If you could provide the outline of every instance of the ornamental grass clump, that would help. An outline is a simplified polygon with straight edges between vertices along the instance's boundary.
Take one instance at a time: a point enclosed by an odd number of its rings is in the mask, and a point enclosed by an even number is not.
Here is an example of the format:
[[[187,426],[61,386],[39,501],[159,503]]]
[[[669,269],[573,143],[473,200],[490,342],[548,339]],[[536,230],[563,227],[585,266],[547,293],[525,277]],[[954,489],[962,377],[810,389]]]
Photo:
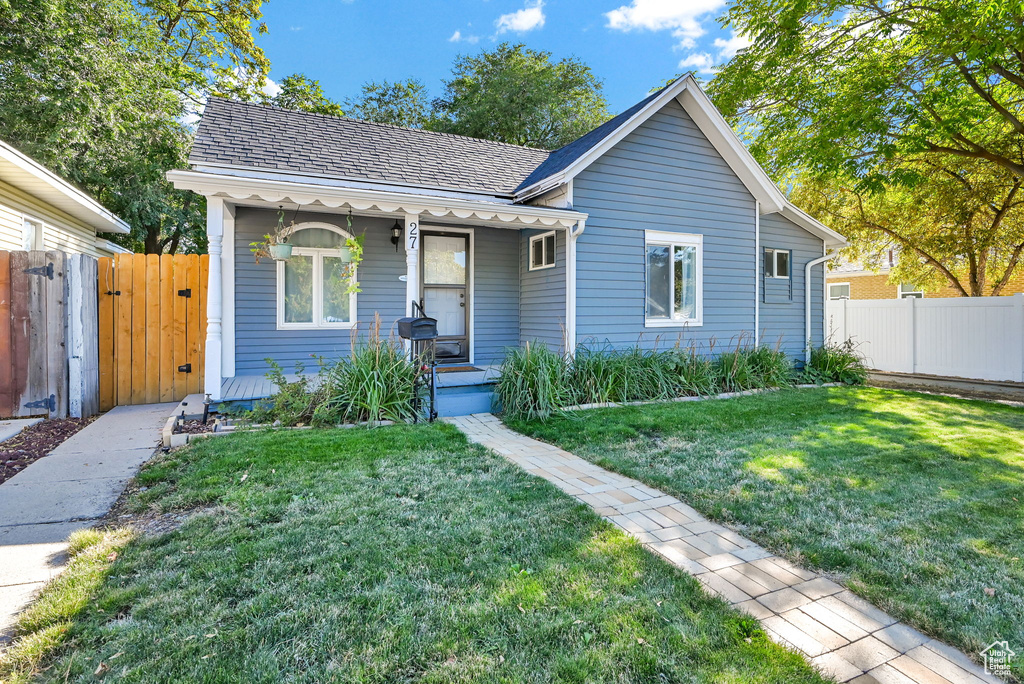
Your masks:
[[[829,340],[826,344],[811,350],[809,363],[803,368],[802,376],[806,381],[818,384],[837,382],[849,385],[863,385],[867,378],[867,372],[862,355],[858,351],[852,340],[849,339],[839,345]]]
[[[565,356],[552,351],[544,345],[527,343],[524,347],[511,349],[502,362],[495,390],[502,403],[504,414],[513,419],[546,419],[553,413],[573,404],[576,400],[576,393],[570,382],[569,365]]]

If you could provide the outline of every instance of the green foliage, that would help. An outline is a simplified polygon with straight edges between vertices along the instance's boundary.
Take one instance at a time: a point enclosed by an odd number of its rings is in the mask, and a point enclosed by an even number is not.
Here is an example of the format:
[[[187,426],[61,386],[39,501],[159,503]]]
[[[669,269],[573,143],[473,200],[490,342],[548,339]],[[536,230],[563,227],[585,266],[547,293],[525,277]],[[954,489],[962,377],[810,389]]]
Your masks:
[[[351,354],[332,363],[320,359],[317,373],[312,376],[304,374],[304,366],[296,367],[296,379],[290,380],[279,365],[271,359],[266,360],[271,369],[266,375],[278,390],[272,398],[257,403],[243,419],[250,424],[277,424],[288,426],[330,427],[345,423],[356,423],[368,421],[408,421],[416,417],[417,399],[415,386],[423,365],[410,361],[401,343],[381,336],[379,316],[371,327],[367,339],[361,340],[353,333]]]
[[[809,362],[802,371],[802,375],[807,381],[819,384],[837,382],[849,385],[861,385],[865,383],[867,378],[867,372],[862,355],[857,350],[853,341],[849,339],[839,345],[830,341],[819,347],[812,349]]]
[[[345,106],[348,116],[358,119],[371,122],[411,128],[429,128],[431,121],[431,110],[426,88],[418,79],[408,79],[404,81],[388,82],[369,82],[362,85],[360,96],[347,100]]]
[[[342,106],[327,97],[324,93],[319,81],[300,73],[296,73],[285,77],[278,84],[281,90],[275,95],[267,99],[267,104],[286,109],[296,110],[335,116],[345,116]]]
[[[502,43],[493,50],[459,57],[454,64],[452,78],[445,83],[445,93],[435,103],[438,119],[432,126],[437,130],[513,144],[549,149],[556,149],[582,136],[609,118],[601,82],[585,64],[573,56],[553,63],[551,53],[532,50],[521,44]]]
[[[858,3],[845,0],[740,0],[732,5],[723,19],[737,32],[750,38],[754,44],[734,57],[714,78],[709,89],[717,106],[753,140],[752,152],[777,179],[794,170],[810,169],[818,176],[856,178],[863,188],[879,189],[884,183],[903,183],[911,174],[900,165],[909,157],[974,159],[1024,178],[1024,6],[1017,0],[895,0],[883,3]]]
[[[0,137],[90,193],[134,228],[131,236],[113,238],[134,249],[151,253],[205,250],[205,200],[193,193],[174,190],[164,177],[167,170],[185,167],[192,134],[185,121],[207,92],[222,92],[238,96],[257,93],[269,65],[248,30],[259,18],[260,0],[105,1],[65,0],[9,0],[0,11]]]
[[[739,344],[736,349],[712,358],[700,355],[693,349],[675,348],[664,350],[633,348],[624,349],[579,347],[573,358],[557,354],[543,345],[534,344],[509,351],[502,364],[496,388],[505,416],[515,420],[546,419],[554,413],[576,404],[662,400],[685,396],[696,396],[760,388],[776,388],[792,384],[794,375],[792,362],[783,352],[765,347],[754,348]]]
[[[544,344],[528,343],[522,347],[511,349],[503,360],[494,390],[502,402],[503,411],[506,415],[528,419],[545,419],[553,413],[573,403],[575,394],[569,381],[570,367],[566,357],[551,350]]]

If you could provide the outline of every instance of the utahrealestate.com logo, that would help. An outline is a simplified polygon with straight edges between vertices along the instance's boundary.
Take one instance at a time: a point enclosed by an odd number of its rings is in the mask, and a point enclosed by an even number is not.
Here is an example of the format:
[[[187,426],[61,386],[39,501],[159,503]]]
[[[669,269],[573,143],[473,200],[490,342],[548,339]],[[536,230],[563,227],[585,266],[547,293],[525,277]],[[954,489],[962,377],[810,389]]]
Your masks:
[[[991,675],[1000,676],[1009,676],[1011,661],[1016,655],[1009,647],[1008,642],[1004,640],[995,642],[990,645],[980,653],[984,660],[986,673]]]

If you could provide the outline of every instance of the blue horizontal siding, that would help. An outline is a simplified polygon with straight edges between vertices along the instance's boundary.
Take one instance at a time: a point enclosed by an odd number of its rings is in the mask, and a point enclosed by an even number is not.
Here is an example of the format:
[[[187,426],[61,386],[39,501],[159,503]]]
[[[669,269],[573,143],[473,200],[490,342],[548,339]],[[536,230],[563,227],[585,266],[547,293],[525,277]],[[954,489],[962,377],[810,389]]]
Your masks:
[[[779,214],[771,214],[761,217],[761,246],[760,263],[763,270],[764,249],[791,250],[793,262],[791,266],[792,294],[791,300],[789,281],[781,279],[765,279],[760,312],[761,339],[764,345],[781,348],[793,357],[801,355],[805,347],[805,267],[808,262],[823,255],[823,242]],[[812,268],[811,296],[812,312],[811,343],[820,346],[823,336],[823,283],[824,264]]]
[[[564,230],[558,228],[555,232],[556,249],[555,266],[538,270],[529,270],[529,252],[530,238],[551,231],[543,230],[523,230],[520,242],[521,294],[520,315],[521,321],[520,344],[540,342],[555,350],[563,348],[566,317],[566,238]]]

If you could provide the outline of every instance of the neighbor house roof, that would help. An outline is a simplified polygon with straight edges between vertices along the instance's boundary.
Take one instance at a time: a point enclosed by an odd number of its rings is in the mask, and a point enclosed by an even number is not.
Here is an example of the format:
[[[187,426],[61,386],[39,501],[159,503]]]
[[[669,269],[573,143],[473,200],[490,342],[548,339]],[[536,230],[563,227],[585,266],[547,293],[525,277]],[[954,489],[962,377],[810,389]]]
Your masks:
[[[104,207],[92,197],[10,145],[0,140],[0,179],[79,220],[98,232],[117,233],[130,233],[130,226]]]
[[[193,166],[253,167],[287,173],[497,195],[511,197],[516,189],[549,155],[547,151],[444,133],[412,129],[236,101],[213,97],[207,103],[189,159]]]

